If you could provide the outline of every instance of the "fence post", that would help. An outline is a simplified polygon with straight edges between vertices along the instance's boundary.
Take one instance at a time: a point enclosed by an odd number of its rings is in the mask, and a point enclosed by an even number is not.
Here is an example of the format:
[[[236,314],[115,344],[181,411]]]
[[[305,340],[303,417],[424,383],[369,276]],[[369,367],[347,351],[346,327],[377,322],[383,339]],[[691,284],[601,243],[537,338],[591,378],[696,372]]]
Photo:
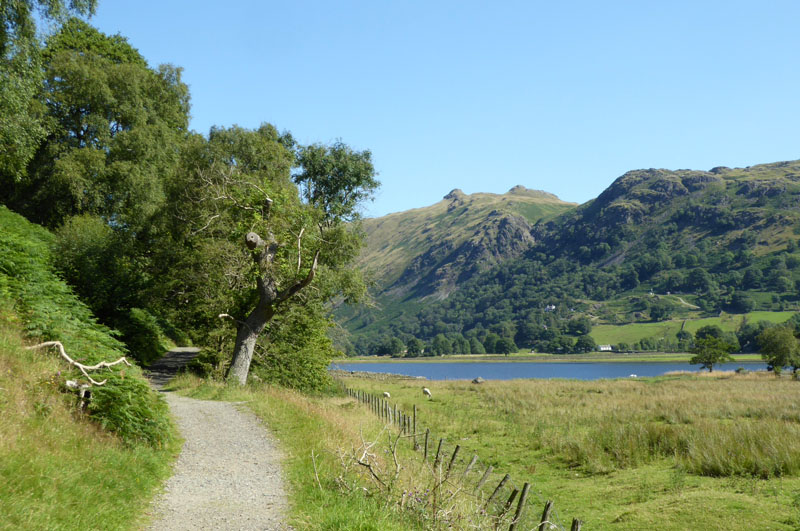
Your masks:
[[[477,454],[474,454],[470,462],[463,473],[462,477],[466,478],[467,475],[477,461],[478,457]]]
[[[582,525],[582,521],[578,519],[574,518],[571,527],[571,531],[580,531]]]
[[[427,461],[428,453],[428,448],[430,429],[426,427],[424,446],[424,450],[423,461],[425,462]]]
[[[457,456],[460,450],[460,445],[457,445],[454,451],[448,466],[447,469],[445,476],[448,477],[450,473]]]
[[[489,497],[485,503],[484,507],[487,508],[493,499],[494,499],[501,489],[510,478],[510,474],[506,474]]]
[[[549,523],[550,514],[552,509],[553,502],[552,500],[548,500],[545,505],[543,513],[542,512],[541,522],[538,528],[540,531],[544,531],[546,529],[545,525]]]
[[[485,472],[479,481],[474,490],[475,493],[477,493],[487,480],[490,474],[493,470],[493,466],[489,465],[491,466],[488,466]]]
[[[435,469],[439,466],[440,460],[441,449],[443,444],[443,439],[440,438],[434,462],[434,469]]]
[[[419,448],[416,435],[417,433],[417,407],[415,403],[413,406],[413,424],[412,428],[413,440],[413,448],[416,452]]]
[[[497,518],[499,520],[503,518],[507,514],[511,507],[519,491],[518,489],[513,489],[511,494],[509,498]],[[510,525],[513,526],[509,528],[509,531],[513,531],[514,522]]]
[[[523,487],[519,500],[517,508],[515,513],[514,518],[509,527],[509,531],[514,531],[518,522],[521,518],[523,512],[527,497],[530,486],[530,484],[526,482]]]
[[[394,407],[394,408],[392,416],[392,423],[396,425],[397,423],[397,405],[395,402]]]

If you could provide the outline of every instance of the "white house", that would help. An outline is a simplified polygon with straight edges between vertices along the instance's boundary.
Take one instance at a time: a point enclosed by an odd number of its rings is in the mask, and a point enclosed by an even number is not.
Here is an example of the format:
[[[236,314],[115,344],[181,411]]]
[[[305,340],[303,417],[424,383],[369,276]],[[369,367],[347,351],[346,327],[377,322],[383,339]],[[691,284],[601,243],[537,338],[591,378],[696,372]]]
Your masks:
[[[613,351],[613,349],[611,345],[598,345],[598,351],[604,352],[608,352]]]

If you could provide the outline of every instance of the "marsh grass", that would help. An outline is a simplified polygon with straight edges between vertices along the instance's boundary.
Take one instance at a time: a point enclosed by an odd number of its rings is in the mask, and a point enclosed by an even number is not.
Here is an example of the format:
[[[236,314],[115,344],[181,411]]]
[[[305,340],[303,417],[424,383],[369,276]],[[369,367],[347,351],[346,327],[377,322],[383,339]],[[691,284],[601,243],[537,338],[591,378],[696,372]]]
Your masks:
[[[434,399],[424,401],[418,381],[346,379],[347,386],[376,393],[389,391],[400,407],[407,410],[417,403],[421,423],[479,453],[482,459],[522,480],[540,485],[544,494],[567,506],[569,515],[630,528],[657,525],[661,528],[720,528],[746,521],[757,528],[792,528],[800,524],[800,508],[790,501],[800,493],[800,384],[765,374],[714,373],[700,376],[675,375],[649,379],[584,381],[562,380],[490,381],[477,386],[466,381],[426,381]],[[763,485],[759,494],[736,492],[728,484],[739,480]],[[652,512],[659,503],[667,522],[659,521]],[[762,495],[769,488],[776,493],[771,498]],[[632,513],[625,507],[640,507]]]
[[[176,440],[158,451],[146,445],[130,445],[103,431],[78,411],[73,396],[63,393],[59,386],[64,382],[58,371],[65,370],[58,357],[46,352],[23,350],[21,336],[15,314],[0,309],[0,516],[0,529],[131,529],[141,522],[154,491],[169,474],[170,464],[179,450]]]

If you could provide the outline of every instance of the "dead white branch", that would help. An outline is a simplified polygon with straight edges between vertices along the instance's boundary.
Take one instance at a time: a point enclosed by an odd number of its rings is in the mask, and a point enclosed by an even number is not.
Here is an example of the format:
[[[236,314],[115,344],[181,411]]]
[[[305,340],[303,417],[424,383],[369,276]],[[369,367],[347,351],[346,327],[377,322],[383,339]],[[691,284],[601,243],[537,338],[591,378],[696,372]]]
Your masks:
[[[53,346],[57,347],[62,357],[71,365],[76,366],[93,385],[104,385],[107,380],[104,380],[99,382],[95,380],[89,375],[87,371],[92,370],[96,370],[102,368],[107,368],[122,363],[123,363],[130,367],[131,365],[124,356],[113,362],[108,362],[104,361],[92,366],[88,366],[75,361],[68,356],[62,343],[58,341],[50,341],[35,345],[26,347],[27,350]]]

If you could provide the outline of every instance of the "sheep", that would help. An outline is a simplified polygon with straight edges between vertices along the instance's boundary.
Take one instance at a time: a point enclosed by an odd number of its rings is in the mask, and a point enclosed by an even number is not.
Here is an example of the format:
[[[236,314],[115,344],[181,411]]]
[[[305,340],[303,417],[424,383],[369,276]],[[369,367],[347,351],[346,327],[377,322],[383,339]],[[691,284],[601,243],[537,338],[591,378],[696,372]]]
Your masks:
[[[384,398],[388,399],[392,397],[391,396],[389,392],[385,391],[383,393]]]
[[[429,399],[433,397],[432,396],[431,392],[428,388],[424,387],[422,389],[423,394]]]

